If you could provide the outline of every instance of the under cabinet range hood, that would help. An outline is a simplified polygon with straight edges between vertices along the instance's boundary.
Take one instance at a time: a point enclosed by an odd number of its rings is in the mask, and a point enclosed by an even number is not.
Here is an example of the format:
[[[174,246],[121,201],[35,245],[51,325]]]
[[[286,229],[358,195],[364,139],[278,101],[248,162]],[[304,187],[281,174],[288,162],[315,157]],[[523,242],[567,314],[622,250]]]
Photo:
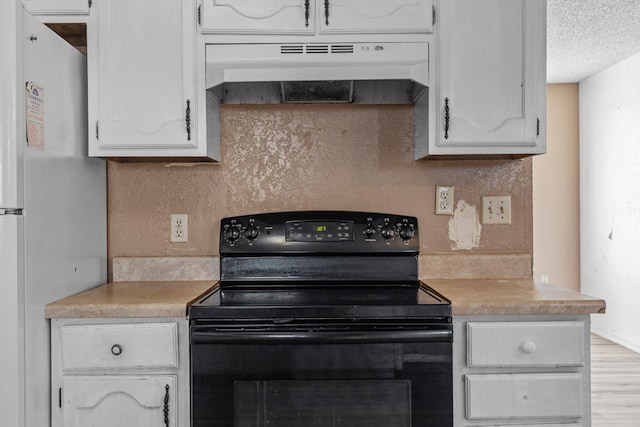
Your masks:
[[[429,90],[429,45],[425,42],[387,42],[375,43],[358,43],[211,44],[206,45],[206,85],[208,92],[218,103],[241,104],[319,103],[396,104],[416,104]]]

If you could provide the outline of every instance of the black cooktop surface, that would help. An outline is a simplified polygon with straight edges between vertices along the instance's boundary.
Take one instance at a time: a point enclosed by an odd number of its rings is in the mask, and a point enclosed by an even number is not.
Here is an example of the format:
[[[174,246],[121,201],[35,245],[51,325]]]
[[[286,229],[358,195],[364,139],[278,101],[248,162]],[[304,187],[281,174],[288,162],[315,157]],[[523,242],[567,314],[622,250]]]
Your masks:
[[[302,286],[283,285],[261,286],[225,286],[215,290],[191,306],[189,312],[190,318],[226,318],[236,316],[266,316],[270,317],[287,316],[353,316],[451,316],[450,302],[434,292],[421,282],[400,284],[348,285],[306,284]]]

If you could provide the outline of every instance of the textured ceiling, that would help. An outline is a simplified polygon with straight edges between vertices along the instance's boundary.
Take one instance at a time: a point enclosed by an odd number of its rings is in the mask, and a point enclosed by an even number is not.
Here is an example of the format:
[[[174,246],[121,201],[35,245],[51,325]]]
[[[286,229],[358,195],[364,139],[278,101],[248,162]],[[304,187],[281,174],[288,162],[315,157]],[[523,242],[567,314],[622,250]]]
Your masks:
[[[548,15],[547,42],[547,82],[552,83],[577,82],[640,52],[640,0],[547,0]]]

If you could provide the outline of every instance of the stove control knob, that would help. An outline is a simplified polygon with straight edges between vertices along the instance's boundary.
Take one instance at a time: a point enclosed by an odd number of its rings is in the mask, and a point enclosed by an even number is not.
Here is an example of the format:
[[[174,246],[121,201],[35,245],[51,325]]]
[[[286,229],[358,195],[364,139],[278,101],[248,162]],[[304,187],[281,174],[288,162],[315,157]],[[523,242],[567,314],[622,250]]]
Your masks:
[[[258,228],[253,224],[249,224],[247,228],[245,229],[244,233],[244,237],[249,240],[251,241],[257,238],[259,233]]]
[[[376,231],[376,230],[372,224],[373,223],[368,223],[364,231],[365,236],[370,239],[371,238],[375,235]]]
[[[227,242],[232,243],[233,243],[237,242],[240,236],[240,232],[238,228],[233,226],[226,228],[225,229],[224,234],[224,238]]]
[[[415,238],[415,227],[411,224],[405,224],[407,223],[400,225],[399,232],[400,238],[404,241],[406,241],[411,240],[414,236]]]
[[[381,228],[380,232],[381,236],[386,240],[392,238],[394,233],[393,229],[389,223],[387,223]]]

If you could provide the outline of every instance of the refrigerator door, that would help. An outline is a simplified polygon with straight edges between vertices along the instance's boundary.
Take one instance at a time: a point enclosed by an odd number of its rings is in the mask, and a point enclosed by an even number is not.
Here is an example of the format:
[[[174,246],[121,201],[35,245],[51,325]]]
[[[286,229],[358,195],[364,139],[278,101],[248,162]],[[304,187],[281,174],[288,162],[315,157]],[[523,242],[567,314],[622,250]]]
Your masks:
[[[24,352],[22,337],[22,317],[23,307],[20,283],[23,270],[18,264],[21,256],[23,216],[9,215],[0,215],[0,326],[0,342],[3,346],[0,361],[0,414],[2,414],[2,425],[24,426],[24,397],[23,368]],[[23,206],[18,196],[18,187],[21,176],[21,146],[17,142],[18,103],[18,73],[19,65],[16,59],[21,51],[21,41],[18,34],[22,34],[19,4],[17,1],[0,1],[0,71],[0,208],[17,208]]]
[[[2,425],[20,426],[50,426],[51,403],[49,322],[44,318],[44,306],[50,302],[106,282],[106,173],[104,160],[87,157],[86,60],[79,52],[23,10],[19,3],[2,1],[0,5],[0,27],[6,25],[16,34],[0,28],[0,48],[12,56],[3,56],[1,63],[0,121],[2,141],[0,186],[3,193],[3,208],[23,208],[23,215],[0,215],[0,310],[1,334],[3,349],[0,366],[0,411],[3,415]],[[12,72],[14,88],[9,87],[6,80],[12,79]],[[5,69],[10,71],[5,79]],[[6,12],[12,19],[5,19]]]
[[[18,84],[19,66],[13,58],[17,58],[22,51],[18,47],[18,39],[17,34],[21,32],[22,21],[18,19],[20,13],[18,3],[10,0],[0,2],[0,59],[0,110],[0,208],[22,208],[22,201],[18,194],[18,190],[21,179],[21,166],[22,146],[17,143],[18,136],[17,117],[20,100],[18,98],[19,89]]]
[[[47,426],[50,418],[50,366],[49,323],[44,317],[44,306],[48,303],[106,282],[106,168],[104,159],[88,158],[86,58],[75,49],[25,12],[24,17],[24,72],[26,145],[24,149],[24,235],[25,253],[24,293],[26,426]]]

